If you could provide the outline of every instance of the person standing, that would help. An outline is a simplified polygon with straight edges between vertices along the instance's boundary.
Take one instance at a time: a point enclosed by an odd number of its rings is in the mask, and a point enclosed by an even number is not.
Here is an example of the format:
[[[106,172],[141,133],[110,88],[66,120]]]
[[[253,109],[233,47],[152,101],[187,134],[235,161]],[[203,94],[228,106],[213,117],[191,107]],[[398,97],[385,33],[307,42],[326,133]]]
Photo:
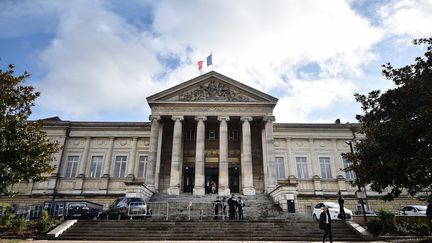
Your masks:
[[[211,190],[213,194],[216,192],[216,186],[217,186],[215,181],[213,179],[210,184],[211,186]]]
[[[227,206],[226,197],[224,197],[223,196],[221,205],[222,211],[222,219],[225,220],[226,220],[227,210],[226,212]]]
[[[328,208],[326,207],[324,207],[324,211],[320,214],[320,229],[322,225],[323,226],[324,232],[323,239],[323,243],[325,242],[325,239],[327,235],[329,235],[330,243],[332,243],[332,239],[331,224],[331,219]]]
[[[338,193],[339,197],[338,199],[339,209],[340,207],[338,218],[343,219],[341,220],[346,220],[346,217],[344,209],[344,199],[340,191]]]
[[[219,214],[221,205],[221,202],[218,195],[216,198],[216,199],[213,204],[214,210],[214,219],[218,220],[217,219],[219,218]]]
[[[235,219],[236,209],[238,205],[237,200],[235,200],[235,196],[236,195],[232,194],[232,197],[228,199],[227,204],[228,202],[229,210],[229,218],[230,220],[234,220]]]
[[[241,197],[238,197],[238,218],[239,220],[243,220],[244,218],[243,213],[243,209],[245,206],[245,204]]]
[[[430,224],[432,224],[432,198],[431,198],[427,201],[429,201],[429,203],[427,207],[426,214],[428,218]]]

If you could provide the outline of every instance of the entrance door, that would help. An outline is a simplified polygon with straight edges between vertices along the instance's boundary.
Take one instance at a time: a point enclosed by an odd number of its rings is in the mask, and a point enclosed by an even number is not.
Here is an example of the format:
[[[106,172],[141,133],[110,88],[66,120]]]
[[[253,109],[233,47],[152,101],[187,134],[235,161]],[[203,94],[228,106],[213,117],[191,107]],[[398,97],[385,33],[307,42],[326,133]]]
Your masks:
[[[184,184],[184,192],[192,192],[194,187],[195,177],[195,168],[193,167],[185,167],[184,170],[184,181],[183,186]]]
[[[219,169],[217,168],[205,168],[205,189],[206,193],[212,193],[212,184],[214,184],[215,188],[214,194],[218,192],[218,177]]]
[[[231,192],[234,193],[239,193],[239,168],[237,167],[233,167],[235,168],[229,168],[229,187]]]

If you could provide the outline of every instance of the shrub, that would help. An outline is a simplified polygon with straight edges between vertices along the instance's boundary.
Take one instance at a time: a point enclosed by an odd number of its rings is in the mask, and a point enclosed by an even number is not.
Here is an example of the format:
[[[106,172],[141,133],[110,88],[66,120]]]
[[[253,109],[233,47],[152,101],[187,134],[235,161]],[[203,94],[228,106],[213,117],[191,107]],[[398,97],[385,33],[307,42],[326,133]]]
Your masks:
[[[428,235],[430,230],[430,229],[429,225],[425,224],[419,224],[417,228],[417,234],[420,235]]]
[[[6,228],[10,228],[12,225],[12,219],[14,216],[15,215],[9,212],[7,210],[1,218],[1,225],[5,226]]]
[[[385,233],[391,232],[396,230],[396,225],[395,214],[391,212],[384,209],[380,209],[379,212],[379,220],[382,222],[383,226],[383,232],[387,232]]]
[[[18,234],[22,234],[27,228],[27,221],[23,218],[18,218],[12,221],[12,228],[14,232]]]
[[[45,210],[41,212],[39,220],[37,224],[37,228],[40,233],[44,233],[48,231],[52,225],[52,221],[49,217],[48,212]]]
[[[372,220],[367,222],[367,228],[370,233],[375,236],[377,236],[382,232],[383,228],[383,223],[379,220]]]

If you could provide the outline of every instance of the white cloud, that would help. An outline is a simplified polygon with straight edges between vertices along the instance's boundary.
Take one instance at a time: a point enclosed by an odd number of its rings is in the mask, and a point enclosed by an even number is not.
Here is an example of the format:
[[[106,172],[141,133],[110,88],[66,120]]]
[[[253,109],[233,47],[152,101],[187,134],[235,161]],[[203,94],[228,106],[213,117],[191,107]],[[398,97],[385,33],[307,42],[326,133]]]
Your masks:
[[[306,121],[313,111],[335,105],[336,101],[350,101],[354,84],[348,79],[362,74],[362,67],[375,58],[370,48],[383,38],[381,30],[370,25],[367,20],[359,16],[343,1],[274,1],[270,2],[256,1],[226,1],[159,1],[154,3],[153,24],[149,26],[151,33],[141,30],[107,8],[98,1],[72,3],[61,11],[55,39],[49,47],[41,53],[42,64],[46,66],[48,73],[40,86],[44,108],[60,112],[74,121],[78,117],[93,119],[107,111],[120,114],[135,112],[148,113],[145,97],[198,75],[195,66],[196,61],[205,58],[212,50],[214,54],[214,70],[265,92],[277,89],[280,100],[275,112],[279,122]],[[297,73],[297,66],[307,62],[317,63],[320,68],[319,75],[312,81],[301,80]],[[158,77],[167,70],[157,57],[161,55],[174,55],[180,59],[180,63],[159,81]]]

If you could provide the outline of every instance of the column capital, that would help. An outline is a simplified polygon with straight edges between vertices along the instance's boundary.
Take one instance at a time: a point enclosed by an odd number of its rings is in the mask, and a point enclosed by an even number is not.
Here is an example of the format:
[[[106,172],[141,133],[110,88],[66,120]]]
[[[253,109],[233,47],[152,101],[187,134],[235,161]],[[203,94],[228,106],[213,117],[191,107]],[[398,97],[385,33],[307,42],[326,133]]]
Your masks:
[[[242,116],[240,119],[242,122],[247,121],[249,122],[253,120],[254,119],[250,116]]]
[[[184,116],[172,116],[172,120],[175,121],[177,120],[182,121],[184,120]]]
[[[218,118],[218,121],[226,120],[224,121],[229,121],[230,119],[230,117],[228,116],[218,116],[217,120]]]
[[[263,116],[263,121],[268,122],[274,122],[275,120],[275,116]]]
[[[157,120],[157,121],[161,120],[161,116],[155,115],[149,115],[149,119],[150,121]]]
[[[198,121],[200,120],[205,121],[207,120],[207,117],[205,116],[199,115],[201,116],[195,116],[195,120]]]

